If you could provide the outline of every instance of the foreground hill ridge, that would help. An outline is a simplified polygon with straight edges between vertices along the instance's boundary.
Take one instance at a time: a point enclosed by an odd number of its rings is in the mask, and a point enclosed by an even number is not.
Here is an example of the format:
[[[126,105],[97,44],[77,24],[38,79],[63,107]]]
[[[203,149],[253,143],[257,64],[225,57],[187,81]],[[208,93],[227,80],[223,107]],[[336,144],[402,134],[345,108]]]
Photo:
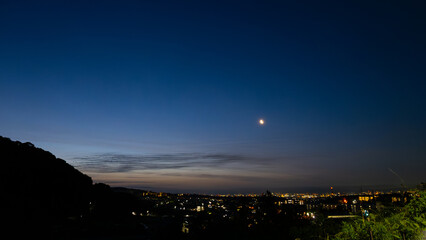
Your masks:
[[[0,136],[0,154],[4,157],[3,164],[8,167],[12,167],[13,168],[8,170],[18,170],[14,168],[20,167],[20,175],[25,172],[25,169],[29,167],[33,167],[32,171],[37,170],[43,170],[38,173],[46,173],[46,171],[50,171],[54,170],[61,171],[65,171],[65,173],[73,175],[73,177],[77,177],[86,181],[92,183],[92,178],[81,172],[61,158],[58,158],[50,152],[45,150],[41,148],[35,147],[33,143],[27,142],[23,143],[19,141],[14,141],[8,138]],[[52,166],[48,167],[50,163]]]
[[[35,146],[28,142],[24,143],[0,136],[0,155],[2,160],[3,170],[0,176],[0,186],[3,191],[5,197],[3,198],[6,214],[8,214],[18,221],[23,220],[29,221],[33,220],[40,221],[47,220],[51,221],[67,217],[73,217],[81,215],[89,202],[89,196],[93,183],[91,178],[79,171],[62,159],[56,157],[51,153]]]

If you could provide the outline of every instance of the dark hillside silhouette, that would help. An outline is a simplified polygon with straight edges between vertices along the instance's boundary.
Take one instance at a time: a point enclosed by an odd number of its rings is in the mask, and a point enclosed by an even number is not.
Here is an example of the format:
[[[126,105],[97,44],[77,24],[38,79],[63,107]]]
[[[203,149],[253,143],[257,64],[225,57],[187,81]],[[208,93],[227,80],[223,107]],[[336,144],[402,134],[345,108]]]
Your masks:
[[[30,143],[22,143],[18,141],[13,141],[8,138],[0,137],[0,154],[2,169],[0,177],[2,215],[7,217],[8,223],[14,226],[21,225],[26,227],[34,225],[52,226],[55,224],[59,224],[63,221],[81,218],[88,212],[90,201],[90,194],[92,186],[92,179],[77,170],[63,160],[55,157],[53,154],[36,147]]]
[[[77,239],[87,237],[125,236],[129,234],[145,234],[143,225],[138,223],[132,213],[146,208],[142,202],[135,195],[123,190],[115,192],[106,184],[98,183],[93,185],[92,179],[49,152],[36,147],[31,143],[23,143],[0,136],[0,157],[2,166],[0,175],[1,207],[1,218],[7,223],[1,227],[7,231],[16,239],[40,237],[44,239]]]

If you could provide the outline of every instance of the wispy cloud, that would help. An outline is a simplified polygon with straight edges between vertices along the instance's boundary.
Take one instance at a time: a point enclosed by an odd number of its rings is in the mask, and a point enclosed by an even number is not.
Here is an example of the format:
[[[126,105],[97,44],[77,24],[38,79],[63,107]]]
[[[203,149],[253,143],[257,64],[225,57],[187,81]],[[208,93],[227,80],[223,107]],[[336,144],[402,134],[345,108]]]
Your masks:
[[[255,158],[234,154],[212,154],[190,153],[161,154],[151,155],[120,154],[116,153],[104,153],[85,156],[75,157],[71,160],[74,166],[84,171],[109,173],[112,172],[128,172],[136,170],[157,170],[172,169],[195,168],[218,168],[237,163],[258,164]]]

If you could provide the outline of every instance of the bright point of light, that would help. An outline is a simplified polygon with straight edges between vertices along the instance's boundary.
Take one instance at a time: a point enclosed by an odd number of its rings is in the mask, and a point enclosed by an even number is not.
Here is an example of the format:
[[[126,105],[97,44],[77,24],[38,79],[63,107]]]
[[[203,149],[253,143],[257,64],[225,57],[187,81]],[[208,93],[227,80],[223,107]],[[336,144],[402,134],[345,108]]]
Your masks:
[[[260,125],[264,125],[265,121],[262,119],[260,119],[259,122]]]

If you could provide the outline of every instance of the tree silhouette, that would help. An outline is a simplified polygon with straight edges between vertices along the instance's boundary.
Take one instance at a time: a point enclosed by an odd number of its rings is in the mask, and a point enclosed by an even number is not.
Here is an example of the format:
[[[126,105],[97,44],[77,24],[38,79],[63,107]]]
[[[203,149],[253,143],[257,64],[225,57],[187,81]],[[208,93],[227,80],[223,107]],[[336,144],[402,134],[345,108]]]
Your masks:
[[[92,182],[91,178],[83,174],[61,159],[57,158],[51,153],[35,147],[32,143],[23,143],[5,138],[0,136],[0,154],[2,161],[2,171],[0,175],[0,187],[2,190],[2,213],[6,218],[11,227],[33,226],[38,230],[52,226],[71,219],[77,219],[81,218],[88,213],[90,200],[90,193],[92,186]]]

